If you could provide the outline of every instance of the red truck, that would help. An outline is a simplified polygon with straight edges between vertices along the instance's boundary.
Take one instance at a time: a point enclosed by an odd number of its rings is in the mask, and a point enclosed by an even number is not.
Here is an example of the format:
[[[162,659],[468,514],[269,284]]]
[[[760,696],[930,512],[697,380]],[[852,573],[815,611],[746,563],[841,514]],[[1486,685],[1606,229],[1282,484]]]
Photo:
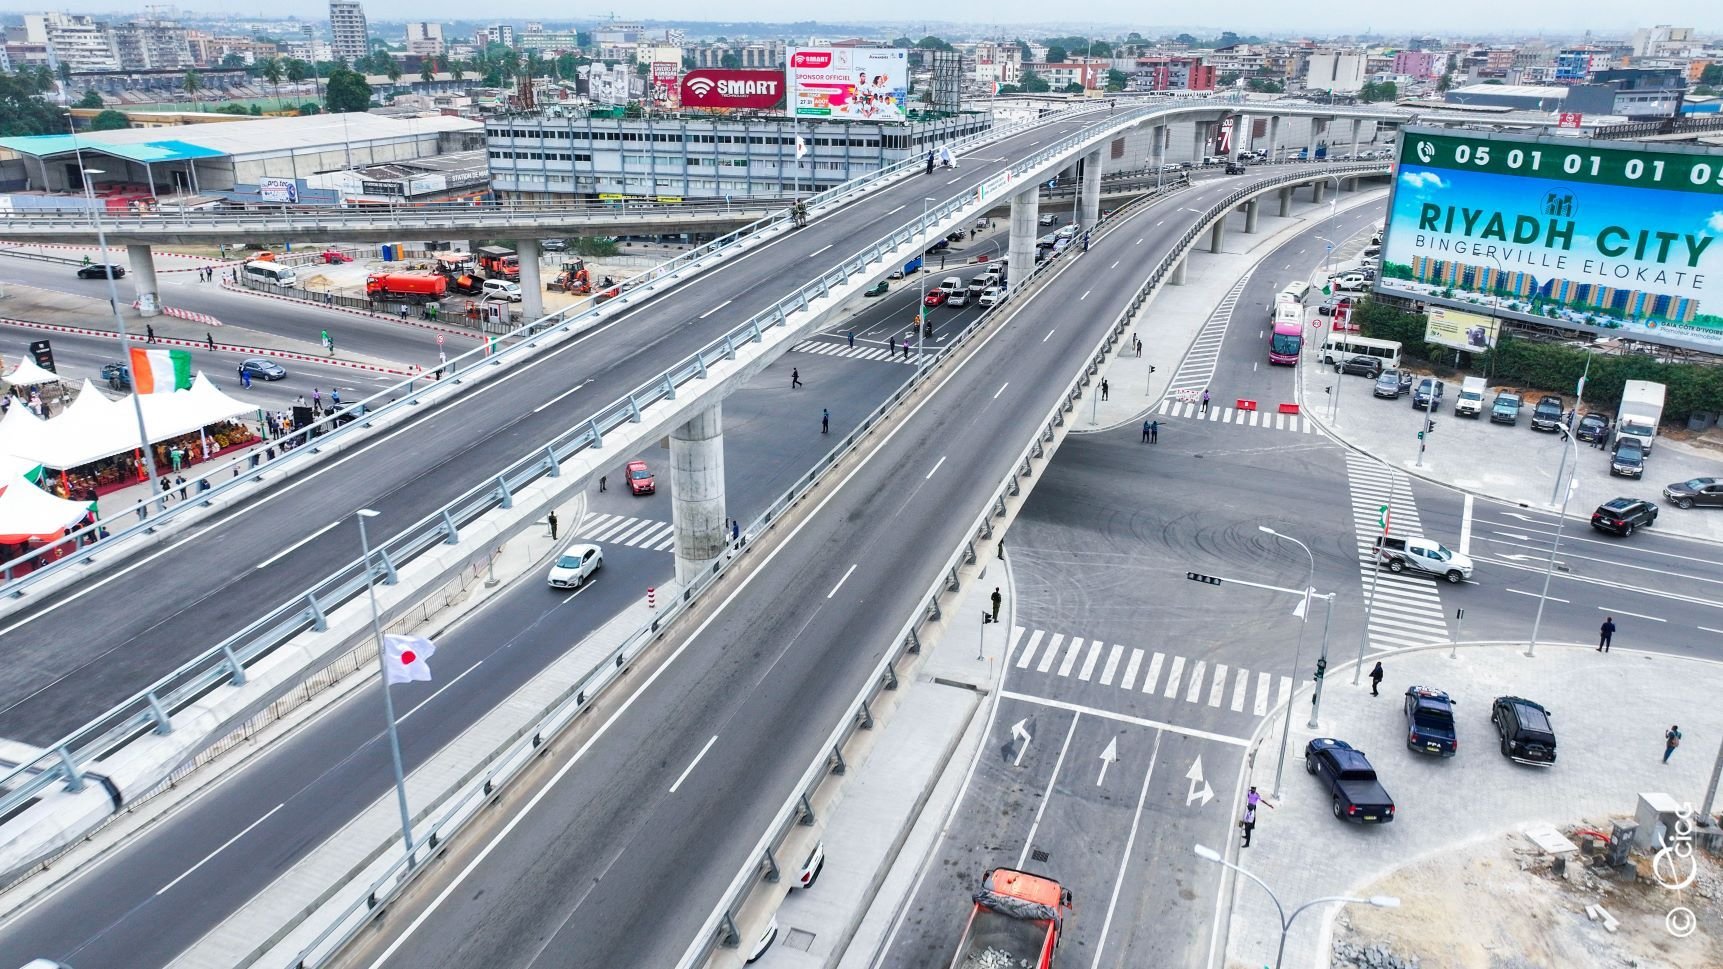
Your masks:
[[[519,281],[520,271],[518,256],[514,250],[498,246],[480,247],[476,252],[479,267],[486,278]]]
[[[415,303],[435,302],[444,298],[448,291],[447,279],[439,275],[426,273],[374,273],[366,277],[366,294],[368,299]]]
[[[981,888],[974,894],[971,914],[950,969],[994,969],[998,967],[1051,969],[1066,915],[1071,911],[1072,895],[1056,881],[1018,870],[997,868],[984,873]]]

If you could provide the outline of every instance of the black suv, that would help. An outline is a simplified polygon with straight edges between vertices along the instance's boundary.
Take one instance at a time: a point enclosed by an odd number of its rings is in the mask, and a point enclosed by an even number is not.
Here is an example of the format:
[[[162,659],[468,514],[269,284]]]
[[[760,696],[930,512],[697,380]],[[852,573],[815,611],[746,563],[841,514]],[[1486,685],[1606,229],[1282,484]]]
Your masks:
[[[1553,766],[1556,759],[1556,740],[1547,710],[1542,705],[1520,697],[1505,696],[1494,699],[1491,717],[1499,735],[1501,754],[1518,763],[1539,766]]]
[[[1533,430],[1556,431],[1562,426],[1564,409],[1561,398],[1554,396],[1544,396],[1538,401],[1531,418],[1530,425]]]
[[[1678,483],[1668,485],[1663,490],[1663,496],[1685,510],[1696,505],[1706,506],[1723,507],[1723,478],[1701,477]]]
[[[1431,688],[1413,686],[1406,689],[1405,712],[1408,730],[1407,747],[1414,751],[1448,757],[1455,756],[1458,746],[1452,710],[1453,702],[1445,692]]]
[[[1650,501],[1623,497],[1614,499],[1598,507],[1591,516],[1591,524],[1596,529],[1626,536],[1631,535],[1636,527],[1649,527],[1654,523],[1659,511],[1658,507]]]

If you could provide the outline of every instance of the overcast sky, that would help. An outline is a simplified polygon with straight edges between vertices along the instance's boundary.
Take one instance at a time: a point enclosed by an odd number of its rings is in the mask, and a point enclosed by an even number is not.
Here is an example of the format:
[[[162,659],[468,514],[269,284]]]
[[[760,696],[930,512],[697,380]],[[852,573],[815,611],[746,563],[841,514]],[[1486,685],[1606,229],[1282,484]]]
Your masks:
[[[1668,24],[1694,26],[1707,33],[1723,25],[1723,5],[1711,0],[1655,0],[1642,6],[1611,0],[1447,0],[1441,3],[1345,4],[1299,0],[1229,0],[1222,11],[1198,12],[1197,8],[1164,8],[1152,12],[1136,0],[1089,0],[1079,8],[1090,24],[1113,26],[1107,33],[1136,29],[1150,36],[1181,28],[1200,33],[1229,29],[1241,34],[1274,32],[1301,35],[1426,32],[1470,36],[1511,34],[1571,36],[1590,30],[1600,36],[1628,36],[1635,27]],[[620,20],[633,18],[795,22],[824,15],[838,21],[916,24],[933,12],[929,22],[971,22],[978,33],[995,24],[1009,32],[1016,25],[1059,26],[1082,34],[1083,21],[1060,23],[1051,18],[1077,9],[1037,0],[973,0],[962,4],[929,6],[924,0],[876,0],[863,4],[810,5],[802,0],[747,0],[715,4],[708,0],[658,0],[648,5],[597,2],[578,6],[547,0],[517,0],[489,5],[501,20],[521,23],[530,19],[604,19],[613,11]],[[468,0],[365,0],[364,6],[373,20],[472,19],[483,15]],[[179,9],[221,11],[233,17],[271,18],[286,14],[319,20],[327,18],[327,3],[286,0],[266,6],[244,2],[222,5],[194,0]],[[110,14],[117,8],[114,0],[64,0],[34,4],[21,0],[0,0],[0,9],[18,13],[49,9]]]

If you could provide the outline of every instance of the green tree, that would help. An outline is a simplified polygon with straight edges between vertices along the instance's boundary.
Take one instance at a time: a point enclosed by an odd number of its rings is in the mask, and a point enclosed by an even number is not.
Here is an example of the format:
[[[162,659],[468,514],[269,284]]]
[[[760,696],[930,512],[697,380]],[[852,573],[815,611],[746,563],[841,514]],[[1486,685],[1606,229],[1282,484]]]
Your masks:
[[[30,76],[36,94],[46,94],[55,89],[55,73],[45,65],[37,65]]]
[[[1703,68],[1697,83],[1710,87],[1715,87],[1723,85],[1723,63],[1710,63]]]
[[[1192,35],[1188,33],[1180,33],[1174,38],[1174,42],[1182,46],[1189,47],[1199,46],[1199,41]]]
[[[105,103],[100,94],[93,89],[86,89],[76,106],[80,108],[91,109],[99,109],[103,107]]]
[[[1394,101],[1397,97],[1397,85],[1393,82],[1366,82],[1359,92],[1359,99],[1366,102]]]
[[[353,70],[342,68],[331,74],[325,88],[325,102],[328,111],[335,113],[363,112],[369,109],[372,98],[372,90],[364,76]]]
[[[464,80],[466,73],[466,62],[457,59],[449,61],[448,68],[452,79],[458,82]]]
[[[105,109],[95,116],[90,123],[89,130],[95,131],[122,130],[130,127],[130,122],[126,115],[119,111],[111,109]]]
[[[559,77],[565,80],[573,80],[578,77],[578,69],[585,60],[572,52],[563,52],[556,57],[556,72]],[[725,55],[730,58],[735,55]]]
[[[1452,82],[1452,75],[1446,72],[1437,80],[1436,87],[1437,92],[1445,92],[1450,89]]]
[[[1067,51],[1063,46],[1055,45],[1048,45],[1046,59],[1047,63],[1062,63],[1066,62],[1068,56]]]
[[[1019,39],[1014,42],[1018,48],[1021,61],[1026,63],[1032,61],[1032,54],[1030,46],[1026,41]]]
[[[280,83],[285,75],[285,67],[280,58],[270,56],[258,64],[258,73],[260,77],[272,85],[278,105],[281,106]]]
[[[219,113],[237,116],[249,116],[251,113],[247,106],[235,103],[230,103],[221,105],[215,108],[213,113]]]
[[[1005,95],[1012,95],[1022,93],[1022,89],[1017,84],[1002,84],[996,94]]]
[[[1025,70],[1021,73],[1018,88],[1025,93],[1048,93],[1051,89],[1050,83],[1033,71]]]
[[[403,71],[400,62],[390,54],[383,54],[387,61],[385,68],[385,73],[392,85],[398,83],[403,75]]]
[[[435,63],[433,58],[429,57],[425,57],[421,59],[420,77],[422,81],[428,83],[434,80],[435,76]]]
[[[1268,78],[1251,78],[1246,80],[1246,85],[1249,90],[1260,93],[1284,93],[1284,83]]]
[[[896,48],[910,48],[915,46],[915,42],[910,38],[906,36],[902,36],[892,39],[889,46]]]
[[[310,116],[320,114],[322,110],[321,106],[315,102],[307,102],[299,106],[298,113],[301,116]]]
[[[738,55],[734,53],[726,53],[721,56],[720,61],[721,67],[728,69],[739,69],[741,66],[741,61]]]
[[[37,74],[31,70],[11,75],[0,73],[0,137],[52,134],[64,134],[67,129],[67,115],[64,109],[50,103],[42,97]],[[52,72],[48,72],[49,80],[53,80]]]
[[[62,60],[56,66],[62,97],[64,98],[69,96],[72,72],[69,63]]]
[[[227,69],[238,69],[245,66],[245,61],[244,56],[236,52],[229,52],[223,56],[220,63],[220,67]]]
[[[187,70],[182,79],[182,88],[189,97],[195,99],[202,86],[201,74],[194,70]]]
[[[263,116],[261,105],[254,103],[250,105],[248,112],[245,112],[251,116],[258,117]]]
[[[924,50],[931,50],[948,51],[954,49],[951,44],[940,38],[930,35],[925,37],[914,45],[917,48]]]
[[[1232,87],[1238,84],[1241,76],[1238,72],[1226,72],[1219,75],[1217,79],[1217,86],[1222,87]]]
[[[1107,73],[1106,90],[1110,92],[1119,92],[1124,90],[1129,82],[1129,76],[1122,71],[1115,69],[1109,69]]]
[[[1073,81],[1065,86],[1062,90],[1062,93],[1071,94],[1081,94],[1085,93],[1085,89],[1082,83]]]

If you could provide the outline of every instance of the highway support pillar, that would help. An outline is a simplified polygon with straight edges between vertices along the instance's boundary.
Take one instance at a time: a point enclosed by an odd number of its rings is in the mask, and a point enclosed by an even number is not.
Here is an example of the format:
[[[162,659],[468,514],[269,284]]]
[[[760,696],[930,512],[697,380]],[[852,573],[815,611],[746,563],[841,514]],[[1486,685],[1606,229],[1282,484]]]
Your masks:
[[[1102,176],[1102,152],[1097,148],[1083,158],[1080,188],[1080,222],[1085,227],[1092,227],[1099,222],[1101,180]]]
[[[1151,152],[1152,166],[1158,173],[1166,163],[1166,148],[1168,137],[1168,125],[1155,125],[1151,130]]]
[[[153,317],[161,314],[158,282],[151,249],[149,245],[128,244],[126,247],[137,307],[141,317]]]
[[[541,273],[539,240],[517,239],[515,245],[520,271],[520,285],[522,293],[522,308],[525,321],[537,320],[545,315],[544,302],[544,289]]]
[[[684,588],[691,586],[724,553],[729,536],[725,514],[725,484],[721,403],[714,403],[671,431],[670,438],[671,490],[676,578]]]
[[[1292,204],[1292,194],[1293,190],[1291,186],[1284,186],[1279,191],[1279,217],[1286,218],[1290,216]]]
[[[1216,254],[1221,253],[1224,235],[1226,216],[1224,215],[1212,225],[1209,251]]]
[[[1305,157],[1307,161],[1314,162],[1317,158],[1317,151],[1319,136],[1323,123],[1320,119],[1312,117],[1309,122],[1308,139]]]
[[[1280,135],[1281,116],[1270,116],[1268,133],[1269,149],[1269,158],[1270,162],[1279,160]]]
[[[1320,204],[1323,200],[1324,193],[1326,182],[1318,181],[1311,185],[1312,193],[1312,204]]]
[[[1013,291],[1024,285],[1035,266],[1039,185],[1031,185],[1012,197],[1011,201],[1008,252],[1008,289]]]
[[[1260,199],[1252,198],[1245,205],[1245,225],[1244,232],[1252,234],[1258,232],[1258,226],[1260,203]]]
[[[1351,152],[1348,159],[1354,162],[1358,160],[1360,137],[1360,131],[1362,123],[1361,119],[1354,118],[1351,122]]]
[[[1181,256],[1173,268],[1170,275],[1169,280],[1172,285],[1184,285],[1186,281],[1188,258],[1188,254]]]
[[[1200,166],[1207,151],[1208,135],[1208,122],[1198,121],[1193,124],[1192,160],[1193,166]]]

